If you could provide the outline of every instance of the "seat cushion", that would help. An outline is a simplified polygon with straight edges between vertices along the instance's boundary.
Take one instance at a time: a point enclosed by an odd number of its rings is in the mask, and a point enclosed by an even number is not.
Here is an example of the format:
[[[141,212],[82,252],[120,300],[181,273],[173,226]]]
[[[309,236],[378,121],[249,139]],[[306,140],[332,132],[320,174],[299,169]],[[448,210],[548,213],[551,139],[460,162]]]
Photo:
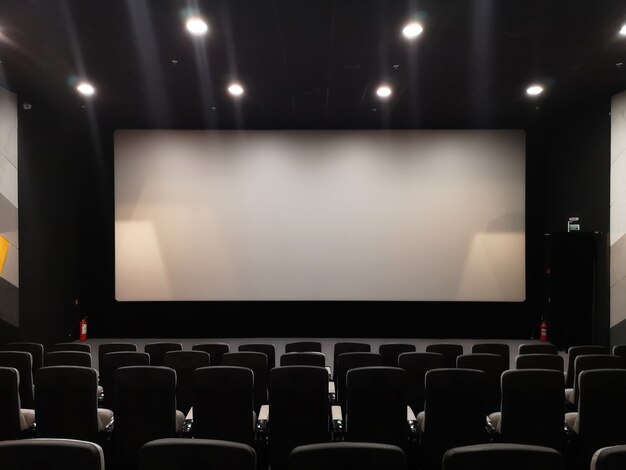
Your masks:
[[[499,433],[501,433],[501,412],[496,412],[489,414],[488,418],[491,422],[495,430]]]
[[[185,415],[180,411],[176,410],[176,432],[179,432],[182,428],[185,419]]]
[[[20,430],[23,431],[27,429],[32,426],[35,422],[35,409],[28,409],[22,408],[20,411]]]
[[[99,431],[103,431],[113,418],[113,411],[110,410],[105,408],[98,408],[98,429]]]
[[[565,400],[569,403],[574,404],[574,389],[572,388],[566,388],[565,391]]]
[[[579,427],[578,414],[577,412],[571,412],[565,414],[565,422],[568,427],[573,431],[578,434]]]
[[[422,412],[419,412],[416,418],[416,420],[421,431],[424,431],[425,411],[420,411]]]

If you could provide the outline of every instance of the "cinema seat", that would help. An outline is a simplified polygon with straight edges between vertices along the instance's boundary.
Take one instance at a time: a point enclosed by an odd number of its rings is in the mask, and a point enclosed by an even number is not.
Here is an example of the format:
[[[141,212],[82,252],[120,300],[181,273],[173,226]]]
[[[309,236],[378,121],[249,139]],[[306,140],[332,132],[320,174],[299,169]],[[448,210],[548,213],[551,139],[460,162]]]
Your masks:
[[[24,436],[24,433],[34,424],[35,418],[35,413],[33,409],[21,409],[19,393],[19,375],[17,369],[6,367],[0,367],[0,441],[5,440],[17,439]]]
[[[104,454],[100,446],[92,442],[64,439],[27,439],[25,440],[0,442],[0,468],[7,470],[43,469],[50,470],[105,470]]]
[[[492,443],[454,448],[446,452],[443,458],[442,466],[443,470],[500,470],[504,469],[511,470],[565,470],[565,461],[561,454],[556,450],[549,448],[529,445]]]
[[[369,470],[407,470],[407,460],[405,454],[401,448],[391,445],[372,443],[340,442],[305,445],[294,448],[289,458],[289,470],[344,470],[348,469]]]

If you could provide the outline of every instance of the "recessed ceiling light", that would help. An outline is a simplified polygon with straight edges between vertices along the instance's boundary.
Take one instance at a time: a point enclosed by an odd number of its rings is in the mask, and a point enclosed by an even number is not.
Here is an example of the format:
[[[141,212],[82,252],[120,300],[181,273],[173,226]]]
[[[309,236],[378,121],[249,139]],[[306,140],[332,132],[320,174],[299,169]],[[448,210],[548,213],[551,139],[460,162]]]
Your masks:
[[[544,90],[542,86],[537,84],[536,84],[529,86],[526,91],[526,93],[530,96],[537,96],[541,94]]]
[[[623,24],[619,32],[620,35],[626,36],[626,24]]]
[[[387,85],[382,85],[377,88],[376,92],[377,96],[381,97],[382,98],[388,98],[392,93],[392,89]]]
[[[94,94],[95,93],[95,89],[90,83],[86,82],[81,82],[76,86],[76,90],[80,93],[86,96],[90,96]]]
[[[237,83],[231,83],[228,87],[227,89],[230,94],[234,96],[240,96],[244,93],[244,89],[241,84]]]
[[[423,26],[418,22],[411,22],[406,24],[402,30],[403,36],[408,39],[413,39],[419,36],[423,31]]]
[[[206,22],[202,18],[198,17],[192,17],[186,20],[186,29],[193,35],[200,36],[206,34],[208,30],[208,26]]]

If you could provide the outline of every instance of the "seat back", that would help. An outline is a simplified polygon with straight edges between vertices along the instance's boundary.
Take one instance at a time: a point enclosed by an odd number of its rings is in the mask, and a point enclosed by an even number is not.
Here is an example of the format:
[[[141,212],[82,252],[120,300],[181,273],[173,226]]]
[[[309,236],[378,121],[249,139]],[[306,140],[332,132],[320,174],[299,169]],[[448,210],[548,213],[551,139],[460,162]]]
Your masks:
[[[32,367],[32,357],[29,352],[21,351],[2,351],[0,354],[0,366],[14,368],[18,371],[19,377],[19,390],[21,406],[25,408],[34,408],[34,393]]]
[[[299,342],[290,342],[285,345],[285,353],[298,352],[322,352],[321,342],[315,341],[301,341]]]
[[[113,352],[133,352],[137,351],[137,347],[135,343],[121,342],[111,342],[109,343],[103,343],[98,346],[98,363],[96,367],[99,371],[100,378],[102,379],[102,370],[103,356],[108,353]]]
[[[314,444],[299,446],[292,451],[289,458],[289,470],[341,470],[348,469],[371,470],[407,470],[407,461],[405,453],[401,448],[391,445],[371,443],[335,442],[334,443]]]
[[[270,465],[273,470],[287,469],[288,455],[296,446],[314,443],[326,442],[330,439],[329,422],[328,375],[326,368],[310,366],[286,366],[273,369],[270,373],[270,381],[269,400],[270,404],[269,429],[269,441]]]
[[[618,445],[616,446],[604,447],[595,452],[592,458],[591,465],[591,470],[623,470],[626,466],[626,445]]]
[[[472,354],[494,354],[498,355],[502,357],[504,361],[506,369],[509,369],[510,363],[510,349],[508,344],[500,343],[478,343],[473,345],[471,350]]]
[[[556,355],[558,354],[558,350],[557,346],[549,343],[533,343],[531,344],[521,344],[518,349],[518,355],[533,354],[549,354]]]
[[[546,369],[558,371],[562,374],[564,370],[564,360],[560,355],[546,354],[524,354],[516,357],[516,369]]]
[[[268,381],[267,366],[267,358],[266,354],[259,352],[237,352],[224,354],[222,362],[224,366],[232,366],[248,368],[252,370],[254,379],[254,407],[255,411],[259,411],[261,406],[267,403],[267,385]]]
[[[431,344],[426,346],[426,352],[438,353],[444,356],[446,368],[456,368],[456,363],[457,357],[463,354],[463,346],[459,344],[438,343],[440,344]]]
[[[275,346],[272,344],[267,344],[255,343],[253,344],[243,344],[239,346],[238,351],[243,352],[255,352],[264,353],[267,357],[267,369],[268,371],[275,367],[275,359],[276,355],[275,350]]]
[[[593,345],[582,345],[580,346],[573,346],[568,349],[568,356],[565,383],[565,388],[573,388],[574,384],[575,368],[575,360],[578,355],[601,354],[607,354],[608,352],[607,348],[603,346]]]
[[[181,411],[186,415],[191,407],[193,400],[193,373],[197,368],[210,366],[210,358],[209,354],[203,351],[173,351],[167,352],[164,356],[163,362],[164,366],[172,368],[176,371],[177,378],[176,397],[177,409]]]
[[[373,442],[394,445],[405,448],[407,441],[407,399],[406,372],[400,367],[367,367],[351,369],[347,374],[346,429],[346,439],[355,442]]]
[[[196,438],[217,439],[242,443],[252,445],[254,440],[254,424],[253,420],[254,404],[253,371],[248,368],[229,366],[210,366],[196,369],[193,373],[194,392],[193,399],[193,433]]]
[[[574,364],[574,404],[578,404],[578,397],[579,393],[578,386],[578,378],[583,371],[602,369],[621,369],[625,367],[624,360],[621,356],[617,356],[606,354],[591,354],[589,355],[578,355]]]
[[[561,454],[554,449],[532,445],[491,443],[454,448],[445,453],[442,464],[444,470],[465,470],[469,469],[492,470],[499,470],[503,469],[512,470],[565,470],[565,461]]]
[[[58,351],[54,352],[48,352],[44,354],[44,366],[63,366],[63,365],[84,367],[91,368],[92,366],[92,359],[90,353],[78,351]]]
[[[488,413],[500,411],[501,391],[501,377],[503,372],[508,368],[502,356],[496,354],[484,353],[474,353],[466,355],[462,355],[457,358],[457,368],[474,369],[485,372],[486,376],[485,405]]]
[[[144,351],[150,355],[150,365],[155,366],[163,366],[163,358],[166,353],[172,351],[178,351],[183,349],[181,343],[169,342],[155,342],[144,345]]]
[[[400,354],[410,352],[415,352],[416,348],[414,344],[398,343],[388,343],[386,344],[381,344],[378,351],[382,358],[382,362],[384,366],[393,367],[398,367],[398,358]]]
[[[346,390],[346,376],[348,371],[354,368],[374,366],[382,366],[382,358],[380,354],[367,352],[353,352],[349,353],[340,354],[337,360],[335,375],[335,383],[338,402],[339,402],[345,411],[346,399],[347,395]]]
[[[207,343],[197,344],[192,346],[192,350],[202,351],[207,352],[210,356],[210,361],[212,366],[218,366],[222,365],[222,361],[223,355],[229,352],[229,345],[225,343],[217,342]]]
[[[94,369],[77,366],[45,366],[36,373],[35,384],[37,390],[35,404],[37,428],[37,435],[41,437],[92,440],[96,438],[98,432],[97,399],[97,375]]]
[[[45,469],[50,470],[104,470],[104,456],[102,448],[98,445],[92,442],[63,439],[24,439],[26,440],[8,441],[0,442],[0,468],[7,470]]]
[[[426,392],[423,429],[424,461],[426,468],[440,468],[443,455],[449,449],[460,446],[484,443],[486,439],[485,422],[486,411],[484,398],[487,382],[486,374],[478,369],[438,369],[427,371],[425,380]]]
[[[503,373],[502,378],[502,414],[499,424],[499,428],[503,442],[544,446],[553,448],[561,452],[564,446],[563,413],[564,382],[562,373],[554,370],[536,369],[525,369],[523,370],[510,370]]]
[[[256,454],[253,448],[247,445],[233,442],[203,439],[184,439],[169,438],[155,440],[147,443],[140,449],[139,470],[203,469],[236,470],[256,470]]]
[[[303,365],[307,365],[319,367],[325,367],[326,362],[325,355],[320,352],[292,352],[281,355],[280,360],[280,366]]]
[[[371,352],[371,347],[369,344],[360,342],[338,342],[334,345],[332,374],[336,381],[336,377],[337,363],[339,355],[346,353],[357,352]]]
[[[445,359],[443,355],[436,353],[409,352],[400,354],[398,361],[398,366],[406,371],[408,398],[408,404],[416,415],[424,409],[425,391],[425,375],[429,370],[441,368],[445,368]]]
[[[154,366],[129,366],[118,368],[115,372],[114,394],[115,410],[115,443],[117,462],[122,468],[137,468],[138,451],[145,443],[157,439],[176,436],[176,413],[175,404],[176,374],[174,370],[170,368]]]
[[[8,343],[0,348],[0,350],[5,351],[18,351],[27,352],[31,354],[32,360],[32,370],[34,374],[40,367],[43,367],[43,359],[44,349],[43,345],[39,343],[27,342],[14,342],[12,343]]]
[[[57,343],[48,348],[46,352],[68,351],[72,351],[81,352],[91,353],[91,349],[90,345],[86,343],[70,342],[65,342],[61,343]]]
[[[21,431],[20,418],[19,379],[19,375],[17,369],[8,367],[0,367],[0,441],[5,440],[16,439],[20,437],[20,429]]]
[[[119,352],[112,352],[104,354],[101,361],[99,370],[100,376],[100,382],[104,390],[104,395],[103,406],[109,409],[115,410],[114,396],[115,372],[118,368],[128,366],[145,366],[150,365],[150,358],[149,353],[133,351],[121,351]]]

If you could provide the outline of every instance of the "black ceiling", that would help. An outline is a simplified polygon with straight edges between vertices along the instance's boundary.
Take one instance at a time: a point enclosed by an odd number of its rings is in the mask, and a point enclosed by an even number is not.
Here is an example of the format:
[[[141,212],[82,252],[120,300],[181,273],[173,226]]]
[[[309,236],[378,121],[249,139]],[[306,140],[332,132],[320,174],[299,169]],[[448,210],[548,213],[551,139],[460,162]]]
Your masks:
[[[196,0],[0,0],[0,84],[18,93],[23,101],[52,110],[56,116],[73,116],[93,106],[96,118],[115,127],[322,128],[523,126],[528,119],[547,110],[607,98],[626,87],[626,51],[626,37],[617,35],[622,23],[626,23],[626,0]],[[191,37],[184,28],[184,15],[195,8],[209,21],[210,33],[201,39]],[[409,17],[419,18],[426,31],[412,44],[402,38],[400,30]],[[72,89],[75,78],[88,77],[97,88],[97,95],[87,101]],[[240,80],[247,89],[243,99],[234,100],[224,90],[231,77]],[[540,80],[548,89],[541,98],[533,100],[524,95],[527,84]],[[395,93],[386,104],[376,98],[375,87],[384,80],[392,85]]]

